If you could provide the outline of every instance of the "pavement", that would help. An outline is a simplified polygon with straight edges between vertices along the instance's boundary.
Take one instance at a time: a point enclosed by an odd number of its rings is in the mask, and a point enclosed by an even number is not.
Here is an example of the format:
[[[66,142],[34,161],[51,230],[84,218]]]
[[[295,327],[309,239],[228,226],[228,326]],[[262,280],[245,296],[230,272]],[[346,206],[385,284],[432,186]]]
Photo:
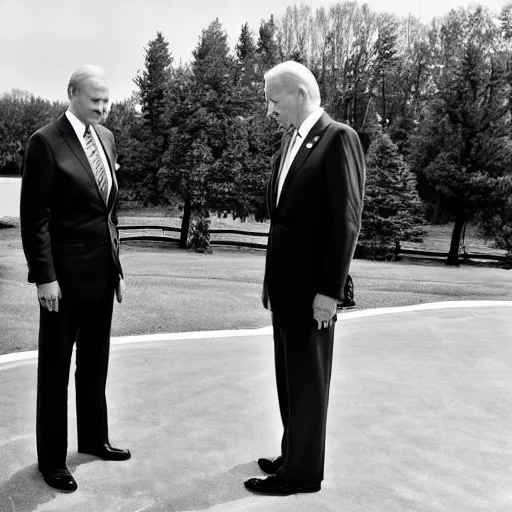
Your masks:
[[[471,301],[342,313],[337,325],[329,413],[325,478],[321,493],[280,498],[253,495],[244,489],[243,480],[260,474],[255,461],[258,457],[276,455],[281,432],[274,381],[271,328],[249,331],[166,334],[113,339],[107,394],[111,444],[132,449],[132,459],[125,462],[109,462],[77,453],[73,383],[70,387],[68,466],[80,485],[77,492],[67,495],[48,487],[37,472],[35,446],[35,399],[37,363],[34,352],[0,356],[0,512],[66,511],[87,512],[149,512],[209,510],[227,512],[510,512],[512,508],[512,364],[510,338],[512,330],[511,302]]]
[[[0,217],[6,216],[9,217],[19,217],[19,202],[21,187],[21,179],[18,177],[0,177]]]

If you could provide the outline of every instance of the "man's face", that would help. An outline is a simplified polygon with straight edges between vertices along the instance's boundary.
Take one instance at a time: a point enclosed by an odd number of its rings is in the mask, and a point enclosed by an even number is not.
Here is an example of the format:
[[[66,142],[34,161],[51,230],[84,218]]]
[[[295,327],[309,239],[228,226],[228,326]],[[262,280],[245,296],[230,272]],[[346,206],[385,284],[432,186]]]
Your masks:
[[[298,127],[299,106],[298,105],[298,95],[288,89],[277,79],[271,79],[265,83],[265,95],[267,103],[267,116],[271,116],[275,118],[279,124],[286,128],[293,126]]]
[[[109,100],[109,90],[107,84],[99,78],[93,77],[89,77],[82,81],[76,89],[71,98],[71,108],[76,117],[85,124],[96,124],[104,121],[107,115]]]

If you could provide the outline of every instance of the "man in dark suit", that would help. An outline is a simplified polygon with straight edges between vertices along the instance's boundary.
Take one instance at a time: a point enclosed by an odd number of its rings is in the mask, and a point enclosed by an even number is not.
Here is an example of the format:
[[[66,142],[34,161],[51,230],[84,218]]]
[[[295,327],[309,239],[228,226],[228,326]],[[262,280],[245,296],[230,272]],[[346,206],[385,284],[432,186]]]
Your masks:
[[[265,91],[269,115],[275,116],[279,123],[291,129],[284,135],[279,156],[275,161],[266,194],[271,222],[267,251],[263,293],[263,305],[271,310],[274,335],[276,380],[280,411],[284,429],[280,455],[275,459],[259,458],[258,465],[271,477],[250,479],[244,483],[250,491],[261,494],[280,495],[319,491],[324,475],[326,424],[337,304],[343,300],[343,289],[360,230],[365,174],[364,156],[358,136],[352,128],[334,121],[320,108],[320,92],[314,76],[304,65],[289,61],[278,65],[265,75]]]
[[[23,247],[29,268],[28,282],[36,283],[40,309],[37,397],[37,447],[39,468],[47,484],[63,491],[74,491],[78,486],[66,466],[67,446],[67,391],[73,346],[76,341],[76,370],[75,374],[78,444],[78,452],[94,455],[107,460],[125,460],[130,458],[130,451],[111,447],[109,440],[105,392],[109,355],[110,335],[114,292],[121,303],[124,287],[123,274],[119,257],[118,231],[111,218],[118,190],[115,173],[116,152],[113,134],[98,123],[105,119],[109,97],[109,90],[103,72],[95,66],[87,66],[72,73],[68,86],[69,108],[60,118],[35,132],[29,140],[26,150],[22,183],[20,216]]]

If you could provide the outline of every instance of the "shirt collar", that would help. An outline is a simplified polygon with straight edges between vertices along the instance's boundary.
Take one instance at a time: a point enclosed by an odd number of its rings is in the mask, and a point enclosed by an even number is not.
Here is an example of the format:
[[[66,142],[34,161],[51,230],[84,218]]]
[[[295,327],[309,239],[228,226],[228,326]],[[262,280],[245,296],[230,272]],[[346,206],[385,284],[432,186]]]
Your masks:
[[[305,119],[301,125],[298,130],[298,134],[302,139],[306,138],[310,131],[320,118],[324,112],[324,108],[318,107]]]
[[[69,110],[68,109],[65,113],[67,118],[71,124],[76,134],[79,139],[83,138],[85,133],[86,125],[82,122]]]

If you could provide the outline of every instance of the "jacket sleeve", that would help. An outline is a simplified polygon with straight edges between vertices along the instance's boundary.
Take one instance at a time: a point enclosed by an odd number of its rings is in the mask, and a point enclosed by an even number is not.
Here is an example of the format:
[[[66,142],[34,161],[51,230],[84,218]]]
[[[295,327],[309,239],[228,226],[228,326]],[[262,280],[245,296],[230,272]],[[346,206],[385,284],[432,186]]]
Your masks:
[[[321,273],[318,292],[336,299],[342,302],[344,285],[355,249],[360,228],[363,203],[365,172],[364,154],[357,133],[349,127],[345,127],[336,131],[332,139],[324,161],[324,169],[326,184],[326,199],[330,223],[322,256]]]
[[[51,216],[50,205],[55,174],[55,169],[52,154],[43,136],[36,132],[29,140],[25,154],[24,169],[21,188],[20,209],[20,215],[21,233],[23,248],[29,268],[29,281],[41,284],[51,282],[56,280],[49,229],[49,224]]]

